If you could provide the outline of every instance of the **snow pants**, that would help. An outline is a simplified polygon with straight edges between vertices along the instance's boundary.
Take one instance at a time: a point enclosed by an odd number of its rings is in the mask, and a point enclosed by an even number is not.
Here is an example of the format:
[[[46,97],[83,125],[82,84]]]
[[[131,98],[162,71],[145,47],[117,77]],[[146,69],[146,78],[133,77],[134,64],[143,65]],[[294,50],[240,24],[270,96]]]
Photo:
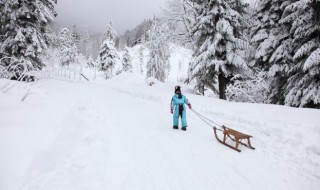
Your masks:
[[[181,118],[182,126],[183,127],[187,127],[186,113],[186,109],[184,104],[180,104],[180,105],[175,106],[175,108],[173,116],[173,126],[179,126],[179,117]]]

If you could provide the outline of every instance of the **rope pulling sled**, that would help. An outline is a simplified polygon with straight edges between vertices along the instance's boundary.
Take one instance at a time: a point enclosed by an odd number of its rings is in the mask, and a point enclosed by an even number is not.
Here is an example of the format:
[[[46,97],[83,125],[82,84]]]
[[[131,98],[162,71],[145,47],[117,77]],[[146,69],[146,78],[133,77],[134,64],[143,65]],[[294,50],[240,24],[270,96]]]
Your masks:
[[[192,109],[191,109],[193,113],[197,116],[208,125],[213,128],[215,136],[218,141],[219,142],[224,145],[239,152],[241,152],[241,150],[239,148],[239,144],[246,146],[246,147],[254,150],[255,148],[251,145],[250,138],[254,137],[253,136],[242,133],[233,129],[227,127],[223,125],[221,126],[204,116]],[[229,138],[236,143],[235,146],[233,146],[229,144],[226,143],[227,138]],[[217,131],[221,131],[223,134],[223,140],[220,139],[217,134]],[[246,143],[245,143],[241,141],[246,141]]]

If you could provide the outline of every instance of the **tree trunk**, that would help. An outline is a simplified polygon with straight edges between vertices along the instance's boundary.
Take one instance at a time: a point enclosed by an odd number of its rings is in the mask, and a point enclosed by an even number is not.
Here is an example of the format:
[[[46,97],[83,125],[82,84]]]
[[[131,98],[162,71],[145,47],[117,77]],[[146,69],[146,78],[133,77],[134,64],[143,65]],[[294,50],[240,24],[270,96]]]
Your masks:
[[[219,86],[219,98],[222,99],[226,100],[226,91],[225,93],[227,84],[227,79],[222,72],[219,72],[218,78]]]
[[[202,94],[204,97],[205,90],[205,86],[203,84],[201,87]]]

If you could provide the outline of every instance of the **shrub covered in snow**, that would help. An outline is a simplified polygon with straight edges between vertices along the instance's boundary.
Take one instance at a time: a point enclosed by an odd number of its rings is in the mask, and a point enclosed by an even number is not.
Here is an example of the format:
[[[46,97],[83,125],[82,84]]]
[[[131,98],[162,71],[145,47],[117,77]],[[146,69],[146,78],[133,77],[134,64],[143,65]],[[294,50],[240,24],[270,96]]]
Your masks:
[[[150,86],[152,86],[158,83],[159,82],[156,78],[152,77],[148,77],[146,80],[146,83]]]
[[[264,71],[258,71],[254,73],[252,77],[248,78],[242,78],[241,76],[237,75],[231,79],[231,83],[229,84],[227,88],[226,93],[228,100],[230,100],[238,102],[243,102],[262,103],[266,103],[268,98],[269,88],[268,73]]]

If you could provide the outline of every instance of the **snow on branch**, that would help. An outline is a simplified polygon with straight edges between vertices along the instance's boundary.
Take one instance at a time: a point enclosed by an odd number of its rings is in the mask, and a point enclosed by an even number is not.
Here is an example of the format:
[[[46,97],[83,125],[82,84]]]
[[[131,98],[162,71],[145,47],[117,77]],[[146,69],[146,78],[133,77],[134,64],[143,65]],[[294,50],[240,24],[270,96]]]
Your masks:
[[[312,67],[319,66],[320,66],[320,48],[317,49],[310,54],[310,55],[306,61],[303,67],[303,70],[306,71],[312,68]]]

